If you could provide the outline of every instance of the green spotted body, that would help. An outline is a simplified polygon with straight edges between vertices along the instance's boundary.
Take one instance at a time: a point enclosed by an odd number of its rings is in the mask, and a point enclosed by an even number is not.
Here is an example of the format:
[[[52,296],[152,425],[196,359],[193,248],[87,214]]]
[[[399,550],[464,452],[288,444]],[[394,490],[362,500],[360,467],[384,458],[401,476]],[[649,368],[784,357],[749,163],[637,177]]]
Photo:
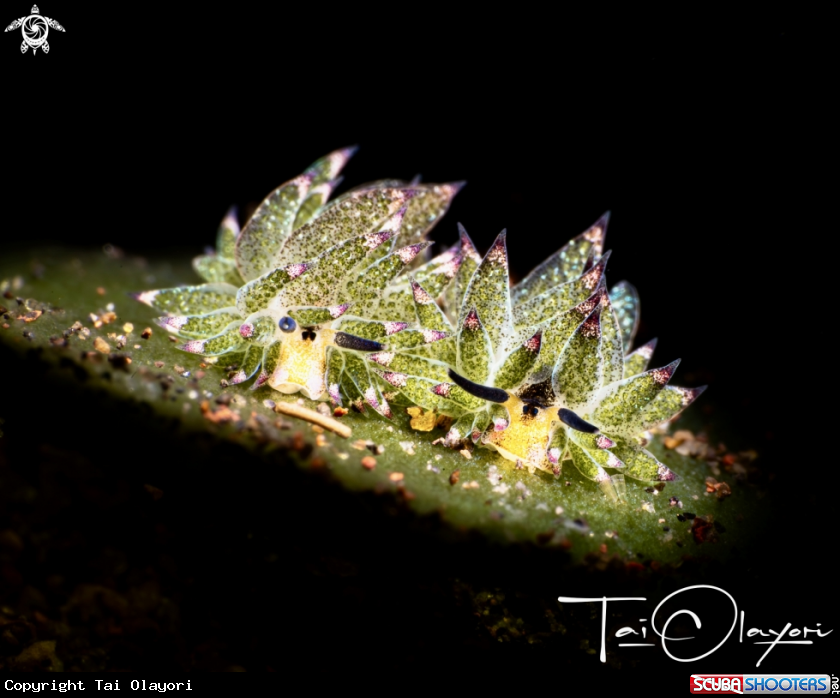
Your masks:
[[[192,338],[208,338],[217,334],[237,322],[240,316],[235,308],[224,308],[206,314],[187,316],[169,316],[158,318],[156,322],[165,329],[171,329],[177,331],[180,336]]]
[[[404,386],[414,403],[456,418],[443,443],[456,448],[464,439],[477,440],[508,458],[560,475],[563,460],[568,460],[617,504],[621,498],[609,472],[619,472],[635,480],[664,482],[677,476],[642,448],[645,430],[674,418],[704,390],[667,386],[677,362],[660,369],[647,370],[655,342],[630,351],[638,322],[639,302],[634,288],[624,281],[608,292],[604,275],[610,252],[602,253],[607,216],[540,265],[518,285],[509,290],[507,278],[507,256],[503,235],[480,262],[465,251],[472,245],[463,229],[461,263],[454,280],[442,295],[449,327],[427,311],[417,319],[456,334],[457,360],[442,360],[443,341],[430,345],[428,355],[400,361],[388,356],[391,385]],[[442,365],[449,365],[449,381],[442,378]],[[423,384],[438,381],[429,392]],[[469,279],[460,278],[465,269],[471,272]]]
[[[596,308],[579,326],[567,342],[558,359],[552,375],[552,387],[556,395],[562,394],[567,407],[576,410],[587,405],[601,384],[602,374],[600,308]]]
[[[497,238],[474,273],[464,297],[459,315],[463,323],[469,313],[474,310],[478,313],[489,338],[494,356],[503,351],[513,340],[513,313],[510,296],[508,261],[506,243],[506,233],[502,232]]]
[[[236,305],[242,315],[247,315],[274,305],[282,289],[295,278],[306,271],[305,265],[291,265],[287,268],[277,268],[242,286],[237,292]]]
[[[235,304],[237,288],[229,284],[217,283],[208,283],[199,285],[144,292],[133,295],[136,299],[149,305],[158,310],[172,314],[187,315],[196,315],[209,313]]]
[[[541,333],[537,334],[525,341],[522,345],[507,356],[496,374],[494,384],[497,387],[507,390],[511,390],[521,385],[534,366],[539,356],[541,348]]]
[[[465,316],[458,334],[458,351],[457,370],[471,380],[478,383],[486,383],[490,375],[491,365],[494,355],[493,347],[491,339],[475,308],[471,308]]]
[[[444,323],[431,321],[434,313],[446,318],[433,302],[417,319],[411,292],[411,271],[419,274],[439,296],[458,271],[459,255],[450,253],[427,262],[423,251],[431,244],[426,236],[446,211],[461,184],[429,184],[382,181],[360,187],[330,201],[339,173],[355,150],[350,148],[331,153],[270,193],[240,230],[234,211],[229,212],[218,231],[215,251],[195,258],[193,267],[208,283],[137,293],[134,297],[166,314],[156,321],[169,332],[186,340],[178,348],[201,356],[216,357],[218,366],[234,366],[227,382],[237,384],[256,377],[251,388],[267,386],[285,393],[300,391],[307,397],[369,406],[387,418],[391,414],[377,374],[370,369],[366,354],[386,346],[399,353],[418,349],[431,360],[438,360],[430,345],[448,336],[439,329]],[[433,386],[444,377],[438,368]],[[390,314],[395,305],[405,312]],[[383,300],[393,298],[391,308]]]
[[[594,419],[609,431],[628,436],[643,430],[639,418],[649,406],[651,402],[667,384],[679,362],[677,361],[661,369],[653,369],[613,384],[609,386],[599,405],[591,412]]]

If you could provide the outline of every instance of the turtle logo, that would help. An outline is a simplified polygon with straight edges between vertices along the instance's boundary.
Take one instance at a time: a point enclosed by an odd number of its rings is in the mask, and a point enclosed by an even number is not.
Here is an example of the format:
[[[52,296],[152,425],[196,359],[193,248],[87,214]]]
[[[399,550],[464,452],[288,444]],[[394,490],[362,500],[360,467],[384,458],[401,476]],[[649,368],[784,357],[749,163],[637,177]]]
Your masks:
[[[33,5],[30,15],[13,21],[4,31],[8,32],[22,26],[23,42],[20,47],[23,54],[31,47],[34,55],[40,47],[44,53],[49,53],[49,45],[46,40],[50,28],[63,32],[66,30],[56,21],[40,14],[37,5]]]

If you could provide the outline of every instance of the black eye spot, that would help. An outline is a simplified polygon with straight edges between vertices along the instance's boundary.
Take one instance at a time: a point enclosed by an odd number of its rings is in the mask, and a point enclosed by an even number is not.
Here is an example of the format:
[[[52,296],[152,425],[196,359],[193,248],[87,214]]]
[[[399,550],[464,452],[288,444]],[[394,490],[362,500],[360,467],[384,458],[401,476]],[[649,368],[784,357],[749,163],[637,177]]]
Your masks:
[[[531,404],[523,404],[523,414],[526,416],[534,417],[538,416],[539,412],[539,408],[535,405]]]
[[[284,332],[291,332],[295,330],[297,325],[295,321],[289,316],[283,316],[279,321],[279,328]]]
[[[304,341],[312,339],[314,341],[316,337],[316,333],[312,330],[308,329],[303,329],[301,336]]]

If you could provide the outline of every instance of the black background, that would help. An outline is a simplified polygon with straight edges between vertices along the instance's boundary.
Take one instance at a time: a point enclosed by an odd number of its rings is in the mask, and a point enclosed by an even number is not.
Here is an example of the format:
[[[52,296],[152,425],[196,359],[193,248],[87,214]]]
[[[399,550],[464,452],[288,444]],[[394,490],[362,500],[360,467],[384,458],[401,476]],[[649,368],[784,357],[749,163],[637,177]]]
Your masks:
[[[50,32],[51,53],[19,55],[20,33],[3,34],[0,50],[4,89],[3,240],[54,241],[88,247],[111,243],[131,253],[190,256],[212,242],[217,224],[230,204],[247,207],[330,149],[357,143],[361,148],[345,170],[345,187],[390,176],[468,183],[433,236],[444,243],[454,241],[456,221],[464,223],[482,253],[505,227],[513,273],[519,276],[610,209],[608,280],[630,279],[642,296],[641,342],[657,335],[659,363],[682,357],[678,385],[711,385],[703,400],[736,418],[739,431],[790,493],[790,509],[780,506],[766,555],[754,566],[750,603],[779,611],[767,620],[831,624],[837,613],[826,568],[836,549],[830,515],[836,466],[829,443],[834,408],[819,403],[832,392],[829,234],[835,225],[828,191],[827,94],[822,83],[824,57],[807,30],[783,15],[763,15],[744,25],[719,18],[636,17],[625,29],[607,32],[599,21],[552,20],[527,11],[454,20],[440,5],[416,6],[399,14],[358,6],[335,12],[325,6],[267,11],[243,6],[216,13],[184,6],[160,14],[41,5],[41,12],[65,25],[66,33]],[[796,656],[823,651],[815,648],[776,649],[779,671],[798,671]],[[7,6],[6,24],[29,8]],[[730,666],[720,652],[719,671],[753,669]],[[588,591],[558,588],[557,594],[585,595]]]

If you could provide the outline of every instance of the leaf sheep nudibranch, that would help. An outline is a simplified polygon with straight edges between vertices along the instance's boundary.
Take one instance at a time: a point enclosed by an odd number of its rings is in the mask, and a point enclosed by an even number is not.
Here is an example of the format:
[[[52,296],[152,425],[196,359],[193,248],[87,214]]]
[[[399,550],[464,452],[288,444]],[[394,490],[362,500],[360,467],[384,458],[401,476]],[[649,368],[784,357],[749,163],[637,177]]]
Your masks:
[[[422,253],[431,243],[425,237],[448,207],[461,184],[411,184],[386,180],[364,185],[328,202],[338,175],[355,150],[343,148],[314,163],[306,172],[275,189],[259,206],[240,232],[233,210],[227,215],[219,229],[215,251],[196,258],[192,266],[207,283],[134,293],[135,298],[167,314],[156,321],[169,332],[186,340],[179,349],[237,366],[228,383],[240,383],[256,376],[253,388],[266,384],[283,393],[301,392],[311,399],[350,400],[361,409],[366,403],[385,416],[391,416],[387,401],[362,357],[364,353],[427,343],[438,338],[411,328],[400,312],[412,305],[406,274],[408,270],[443,287],[456,275],[461,255],[450,252],[422,264]]]
[[[604,273],[609,254],[602,251],[608,219],[606,215],[585,232],[572,240],[510,289],[505,233],[499,236],[466,282],[449,289],[451,320],[437,308],[419,284],[413,284],[417,318],[423,324],[453,336],[430,346],[424,356],[397,355],[387,352],[371,353],[366,359],[387,368],[379,377],[418,405],[457,418],[444,441],[452,447],[468,437],[496,450],[506,458],[560,475],[562,461],[569,458],[584,476],[597,482],[610,498],[616,497],[609,469],[643,481],[669,481],[677,476],[645,449],[646,431],[672,418],[697,398],[704,388],[688,389],[668,385],[678,360],[660,369],[646,370],[655,341],[628,353],[638,324],[638,297],[632,286],[624,281],[607,292]],[[475,250],[462,228],[462,250]],[[465,252],[460,272],[473,256]]]

